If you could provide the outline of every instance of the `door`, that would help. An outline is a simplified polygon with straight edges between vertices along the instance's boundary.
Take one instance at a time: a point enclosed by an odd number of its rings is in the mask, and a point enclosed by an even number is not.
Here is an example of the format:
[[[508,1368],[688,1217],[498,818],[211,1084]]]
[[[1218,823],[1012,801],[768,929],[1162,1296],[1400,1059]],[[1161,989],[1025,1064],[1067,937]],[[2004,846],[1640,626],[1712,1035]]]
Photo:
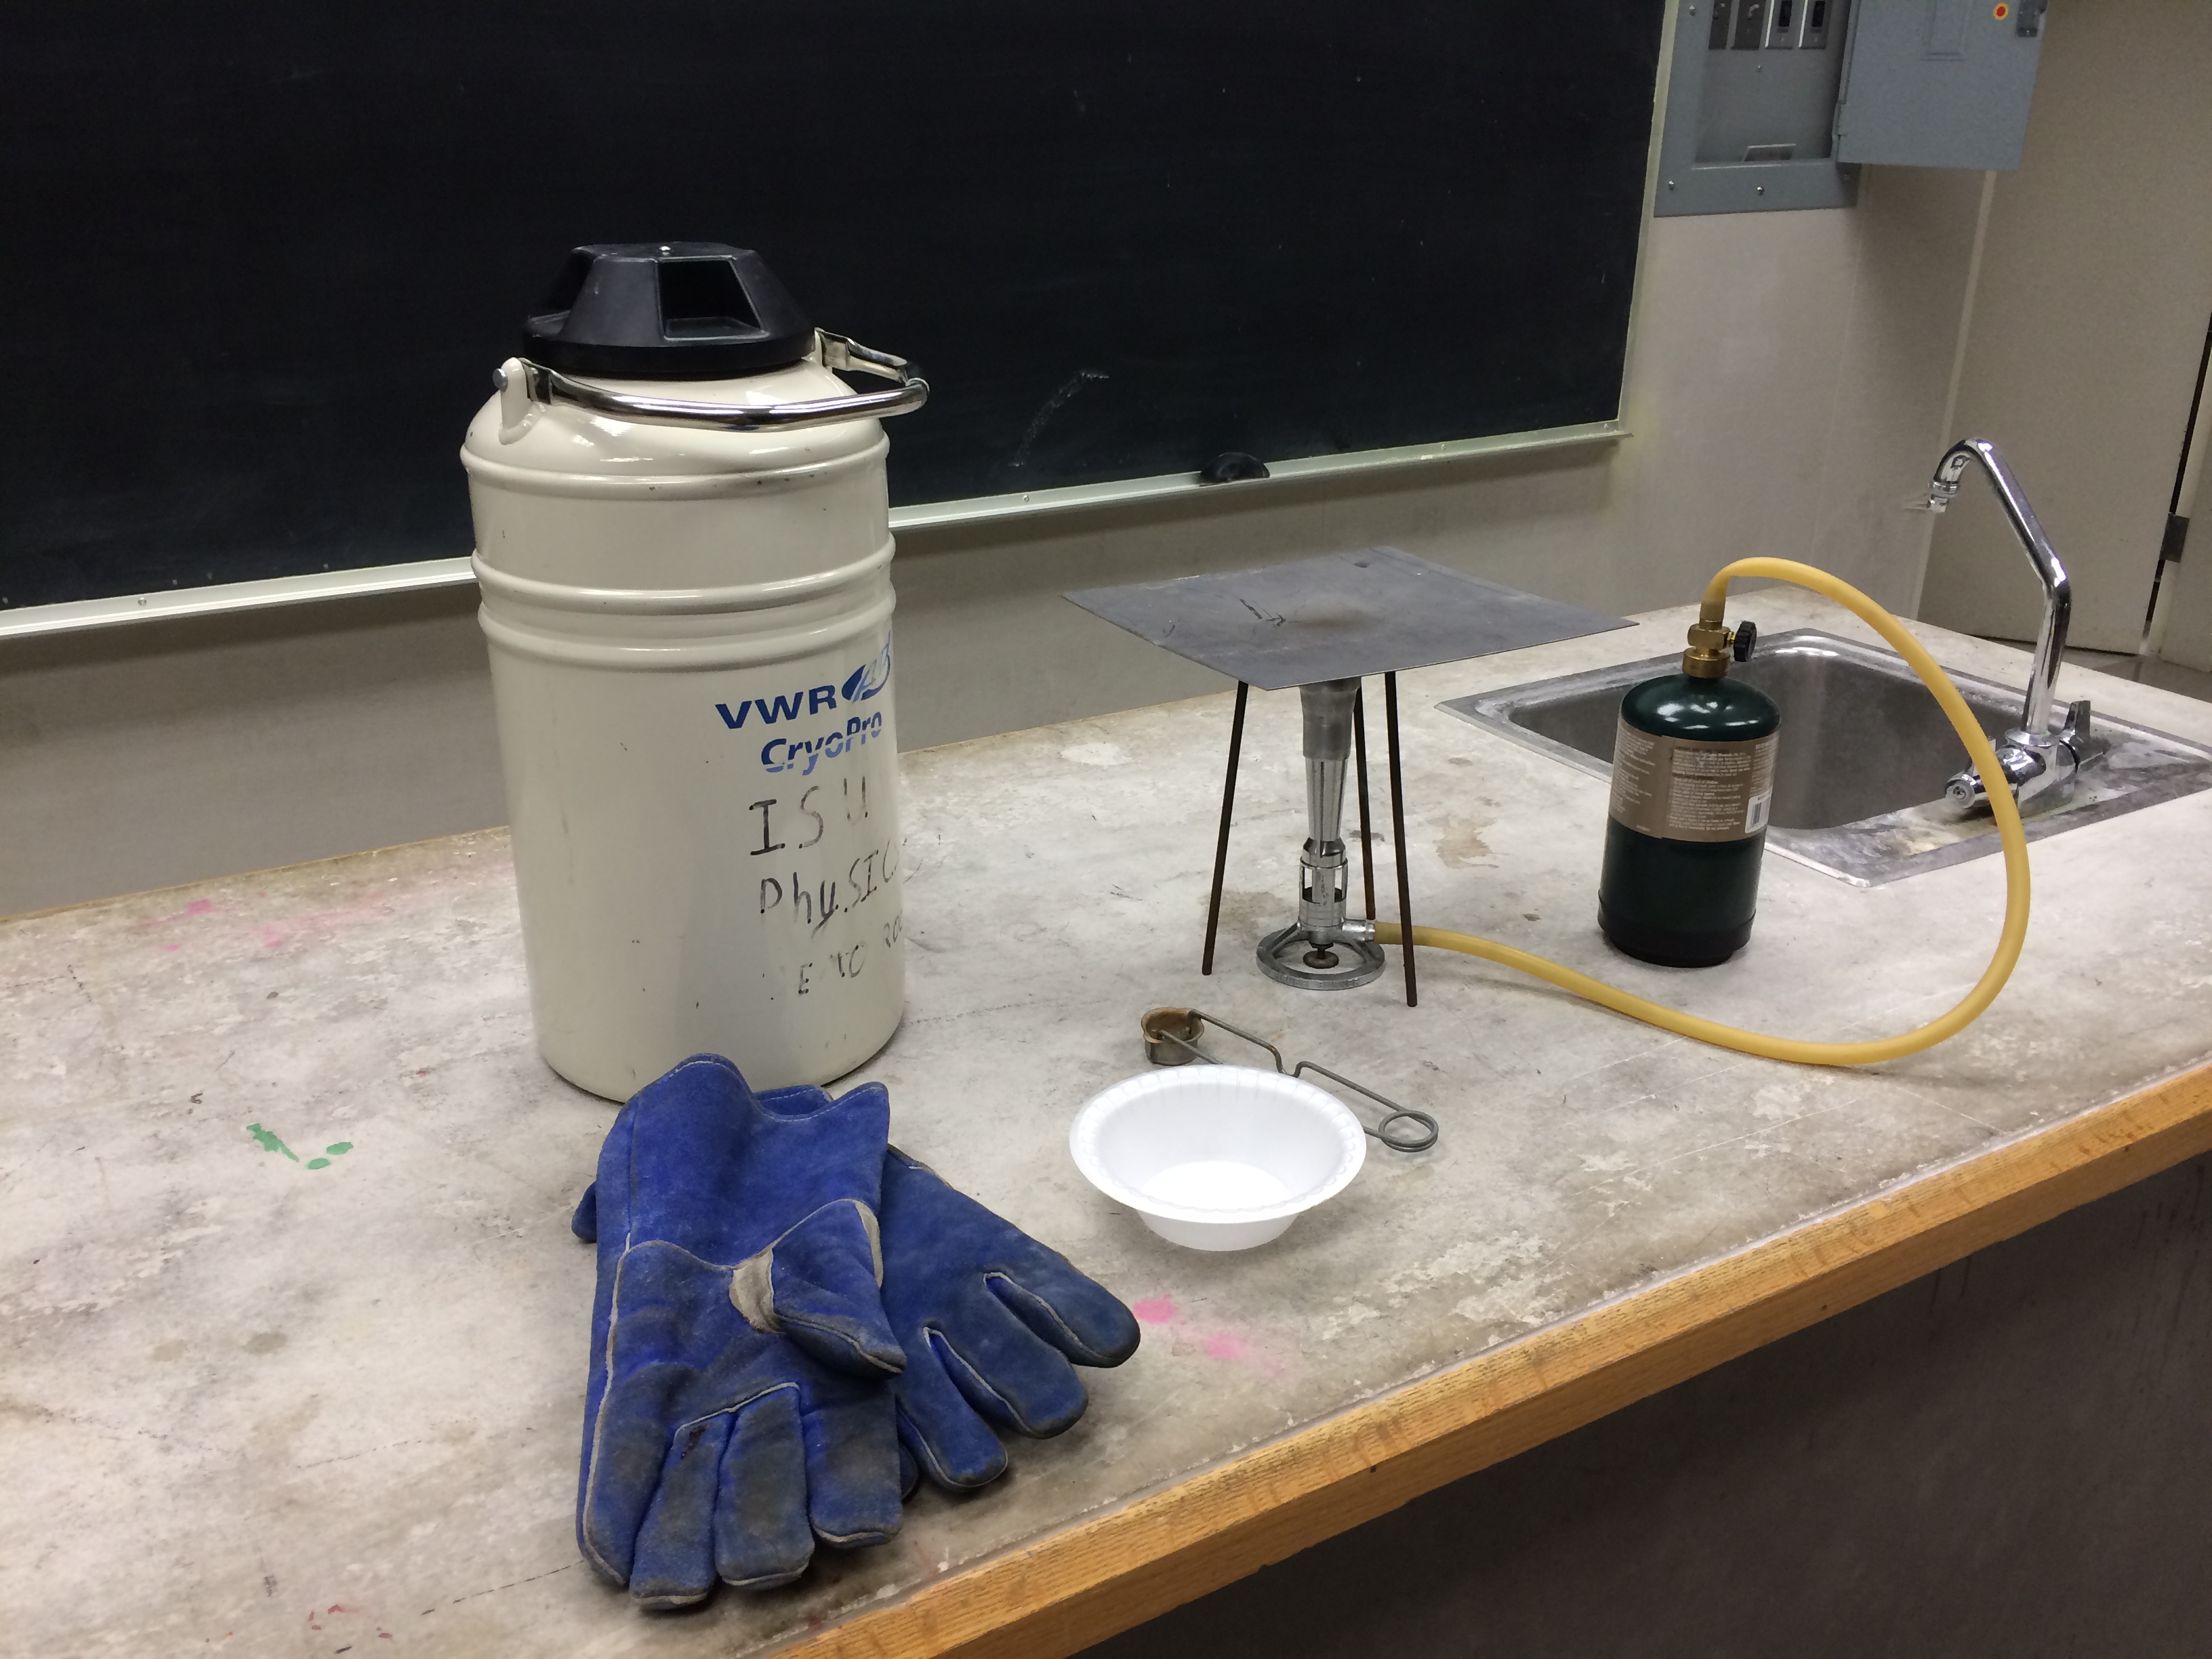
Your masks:
[[[2212,416],[2205,406],[2207,373],[2212,373],[2212,325],[2208,327],[2185,449],[2177,476],[2161,553],[2161,562],[2146,631],[2144,653],[2200,671],[2212,672],[2212,533],[2198,533],[2194,559],[2185,559],[2192,521],[2212,503],[2203,483],[2212,447]]]

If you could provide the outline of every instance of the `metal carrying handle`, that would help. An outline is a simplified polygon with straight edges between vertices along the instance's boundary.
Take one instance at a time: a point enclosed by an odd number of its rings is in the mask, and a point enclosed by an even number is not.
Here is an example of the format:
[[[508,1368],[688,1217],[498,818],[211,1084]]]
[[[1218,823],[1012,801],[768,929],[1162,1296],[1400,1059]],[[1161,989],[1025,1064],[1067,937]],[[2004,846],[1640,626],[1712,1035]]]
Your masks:
[[[563,402],[623,419],[652,421],[738,432],[796,429],[870,416],[882,418],[913,411],[926,404],[931,389],[903,358],[868,348],[846,337],[817,329],[816,334],[820,361],[829,369],[863,373],[898,382],[896,390],[771,404],[732,404],[640,396],[608,391],[526,359],[519,359],[528,398],[536,404]],[[503,367],[494,373],[495,384],[504,391],[507,374]]]
[[[1169,1046],[1206,1064],[1224,1064],[1198,1048],[1196,1041],[1209,1022],[1270,1053],[1277,1073],[1297,1079],[1310,1069],[1389,1109],[1376,1126],[1362,1126],[1366,1133],[1392,1150],[1410,1153],[1426,1151],[1436,1145],[1440,1135],[1437,1121],[1428,1114],[1403,1106],[1373,1090],[1316,1062],[1304,1060],[1290,1069],[1277,1046],[1214,1015],[1193,1008],[1161,1007],[1147,1011],[1139,1019],[1148,1058],[1153,1064],[1176,1065],[1189,1063],[1188,1058],[1170,1056]],[[1412,1135],[1393,1134],[1391,1127],[1402,1120],[1420,1126]]]

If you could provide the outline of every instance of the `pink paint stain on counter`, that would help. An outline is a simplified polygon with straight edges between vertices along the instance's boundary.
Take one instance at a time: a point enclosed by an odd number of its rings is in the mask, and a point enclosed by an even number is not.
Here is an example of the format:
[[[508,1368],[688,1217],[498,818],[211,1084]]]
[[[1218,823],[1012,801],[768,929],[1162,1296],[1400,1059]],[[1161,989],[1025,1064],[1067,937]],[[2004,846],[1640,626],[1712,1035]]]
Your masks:
[[[377,896],[334,908],[301,914],[286,919],[285,925],[295,932],[333,929],[337,927],[387,920],[394,914],[394,908],[385,896]]]
[[[327,933],[342,927],[387,919],[394,913],[387,896],[380,893],[333,908],[303,914],[284,919],[281,926],[264,922],[248,924],[262,949],[277,950],[304,933]],[[140,924],[149,929],[167,927],[177,923],[216,914],[220,907],[215,900],[203,898],[190,901],[180,910]],[[164,943],[161,948],[167,952],[181,949],[179,943]],[[265,890],[256,896],[266,897]]]
[[[1131,1312],[1140,1323],[1148,1326],[1181,1326],[1184,1328],[1170,1340],[1172,1351],[1188,1354],[1193,1344],[1205,1357],[1218,1362],[1249,1365],[1270,1376],[1285,1375],[1288,1369],[1273,1345],[1263,1337],[1255,1347],[1253,1339],[1232,1329],[1205,1332],[1191,1329],[1188,1320],[1171,1297],[1164,1295],[1139,1299],[1129,1304]]]
[[[260,945],[266,950],[275,951],[311,934],[327,934],[340,927],[388,919],[394,913],[392,905],[380,895],[372,899],[337,908],[300,914],[283,919],[281,925],[264,922],[253,925]]]
[[[207,899],[197,899],[188,902],[182,910],[166,916],[153,919],[141,925],[147,927],[162,927],[184,920],[206,915],[212,913],[216,908],[214,901]]]

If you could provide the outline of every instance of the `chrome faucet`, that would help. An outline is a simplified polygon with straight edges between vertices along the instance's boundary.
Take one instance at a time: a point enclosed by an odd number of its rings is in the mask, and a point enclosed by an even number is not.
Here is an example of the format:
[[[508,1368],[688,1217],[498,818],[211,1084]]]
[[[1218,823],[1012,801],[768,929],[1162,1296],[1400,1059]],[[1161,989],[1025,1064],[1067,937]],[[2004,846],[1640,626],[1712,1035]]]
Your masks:
[[[2062,662],[2070,618],[2070,587],[2067,573],[2001,452],[1986,439],[1962,439],[1945,453],[1934,474],[1929,494],[1929,510],[1942,514],[1958,493],[1960,481],[1970,460],[1979,462],[2044,587],[2045,610],[2019,725],[1993,744],[2006,781],[2018,802],[2069,788],[2081,765],[2091,757],[2089,702],[2070,703],[2058,726],[2051,725],[2056,682]],[[1967,809],[1986,802],[1986,782],[1971,765],[1954,775],[1946,785],[1946,798],[1955,805]]]

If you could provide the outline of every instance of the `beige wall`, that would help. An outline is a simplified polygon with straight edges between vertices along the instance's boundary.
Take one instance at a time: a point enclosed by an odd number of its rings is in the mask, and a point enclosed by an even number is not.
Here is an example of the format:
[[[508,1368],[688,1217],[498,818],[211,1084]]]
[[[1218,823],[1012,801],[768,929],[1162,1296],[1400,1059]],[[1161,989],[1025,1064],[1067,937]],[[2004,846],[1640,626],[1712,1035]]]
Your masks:
[[[1979,175],[1873,169],[1856,210],[1656,220],[1649,225],[1624,407],[1634,435],[1611,448],[1210,494],[1200,499],[988,527],[935,529],[904,538],[896,566],[902,741],[916,746],[1195,694],[1219,683],[1089,617],[1058,597],[1066,589],[1272,561],[1381,542],[1541,592],[1624,611],[1683,601],[1721,562],[1756,552],[1809,558],[1906,607],[1919,590],[1930,519],[1913,507],[1939,447],[1973,237]],[[150,623],[0,647],[0,914],[460,830],[503,820],[488,684],[470,595],[338,602],[238,622]]]
[[[2051,10],[2021,168],[1996,179],[1954,422],[1959,433],[1990,437],[2004,450],[2074,579],[2074,644],[2132,652],[2142,632],[2212,297],[2212,4],[2204,0],[2062,0]],[[2031,638],[2040,623],[2039,588],[1984,487],[1971,483],[1936,532],[1921,614],[1962,631]]]

